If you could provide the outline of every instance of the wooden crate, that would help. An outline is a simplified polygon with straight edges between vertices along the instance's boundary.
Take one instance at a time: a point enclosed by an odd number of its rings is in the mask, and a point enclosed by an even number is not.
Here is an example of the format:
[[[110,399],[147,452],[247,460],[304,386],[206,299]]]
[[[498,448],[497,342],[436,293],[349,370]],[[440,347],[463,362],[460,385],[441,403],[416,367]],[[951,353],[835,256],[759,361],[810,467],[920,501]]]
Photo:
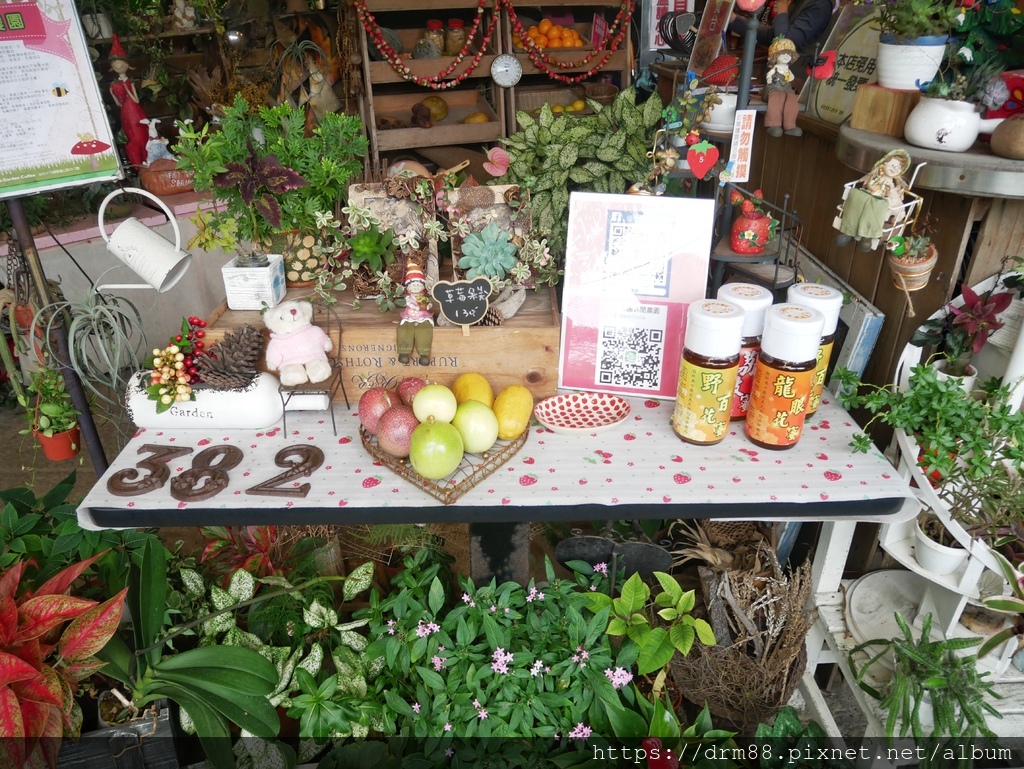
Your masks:
[[[341,320],[341,347],[345,385],[352,403],[358,400],[359,392],[374,386],[394,387],[405,376],[418,376],[433,382],[451,384],[461,373],[476,372],[485,376],[496,392],[513,383],[529,388],[536,400],[554,395],[557,387],[561,320],[555,290],[528,291],[524,305],[515,316],[499,327],[471,327],[466,337],[458,327],[434,327],[430,366],[420,366],[415,361],[405,366],[397,361],[396,332],[400,311],[380,313],[372,302],[364,302],[361,310],[352,310],[353,297],[350,289],[340,296],[336,308]],[[259,311],[231,311],[222,306],[208,321],[206,340],[208,347],[221,340],[227,331],[246,323],[264,329]],[[311,289],[290,289],[286,299],[298,299],[309,295]]]
[[[423,78],[435,76],[450,66],[454,57],[447,56],[431,59],[415,59],[410,56],[416,43],[423,37],[424,29],[395,29],[402,43],[402,59],[404,64],[409,67],[410,72],[417,77]],[[404,82],[404,78],[386,61],[369,61],[368,66],[372,82],[376,84]],[[484,56],[482,56],[478,66],[481,72],[489,72],[496,53],[497,36],[494,36]],[[478,48],[473,48],[462,64],[449,75],[450,80],[461,74],[469,67]],[[367,41],[368,48],[373,48],[372,42]],[[487,24],[486,16],[481,26]],[[446,97],[445,93],[441,91],[440,96]]]
[[[583,46],[579,47],[548,46],[542,49],[545,53],[550,52],[584,52],[593,51],[594,47],[591,43],[592,23],[576,23],[570,25],[579,35],[584,44]],[[514,46],[515,52],[522,53],[526,51],[525,46]],[[528,27],[524,21],[524,27]]]
[[[909,114],[920,100],[923,94],[917,90],[910,91],[889,89],[875,84],[865,84],[858,87],[855,97],[854,107],[850,120],[850,127],[858,129],[895,137],[902,137],[905,123]]]
[[[475,90],[445,91],[439,94],[448,104],[449,112],[445,119],[428,128],[413,127],[380,131],[373,127],[378,153],[401,149],[458,144],[469,144],[493,141],[502,136],[502,126],[496,114],[481,93]],[[413,93],[373,96],[373,107],[375,115],[392,117],[410,124],[412,106],[432,94],[424,89]],[[475,112],[482,112],[488,115],[489,121],[485,123],[463,124],[462,119]]]

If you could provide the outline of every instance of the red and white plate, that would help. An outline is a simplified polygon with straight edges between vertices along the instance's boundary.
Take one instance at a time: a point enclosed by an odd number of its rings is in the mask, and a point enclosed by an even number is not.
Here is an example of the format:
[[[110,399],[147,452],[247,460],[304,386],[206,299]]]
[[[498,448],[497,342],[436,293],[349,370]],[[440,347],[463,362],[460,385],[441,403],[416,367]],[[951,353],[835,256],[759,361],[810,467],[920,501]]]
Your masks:
[[[548,398],[535,405],[534,414],[540,423],[550,431],[561,434],[593,433],[607,429],[623,421],[630,414],[631,406],[626,400],[620,397],[603,393],[581,392],[560,395]]]

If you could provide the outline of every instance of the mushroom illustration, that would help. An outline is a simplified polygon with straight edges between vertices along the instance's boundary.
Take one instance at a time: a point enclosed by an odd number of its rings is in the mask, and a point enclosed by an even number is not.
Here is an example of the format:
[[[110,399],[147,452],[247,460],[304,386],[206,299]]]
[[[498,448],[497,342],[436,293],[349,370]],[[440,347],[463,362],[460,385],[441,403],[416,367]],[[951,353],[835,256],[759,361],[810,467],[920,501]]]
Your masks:
[[[96,155],[110,149],[110,145],[100,141],[91,133],[78,134],[80,141],[73,146],[70,151],[72,155],[84,155],[89,156],[90,168],[93,170],[98,170],[98,161]]]

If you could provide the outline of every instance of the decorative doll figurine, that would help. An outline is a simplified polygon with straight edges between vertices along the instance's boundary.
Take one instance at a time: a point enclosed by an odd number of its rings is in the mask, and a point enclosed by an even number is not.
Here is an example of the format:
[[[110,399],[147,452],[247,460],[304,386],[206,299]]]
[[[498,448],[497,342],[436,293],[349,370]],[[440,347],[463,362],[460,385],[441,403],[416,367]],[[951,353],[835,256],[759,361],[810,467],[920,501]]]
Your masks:
[[[172,28],[176,31],[186,31],[194,29],[198,27],[198,19],[196,9],[186,0],[174,0],[172,11]]]
[[[155,118],[150,120],[144,119],[139,122],[148,127],[147,156],[146,166],[148,166],[157,160],[164,158],[175,161],[176,157],[169,151],[168,146],[169,142],[167,138],[159,136],[157,126],[161,121]]]
[[[423,366],[429,365],[434,321],[431,309],[430,297],[426,289],[426,281],[423,271],[415,262],[409,261],[406,266],[405,277],[405,304],[397,332],[398,360],[403,364],[410,363],[410,356],[414,349],[419,353],[419,364]]]
[[[783,37],[776,37],[769,47],[767,60],[769,68],[766,74],[766,82],[764,94],[767,105],[765,124],[769,136],[778,137],[783,135],[802,136],[802,130],[795,125],[798,112],[798,97],[793,86],[794,76],[789,66],[797,57],[796,47],[792,41]]]
[[[901,148],[887,152],[857,183],[861,186],[852,187],[843,205],[843,211],[839,226],[840,233],[836,239],[837,245],[845,246],[855,239],[859,241],[858,246],[862,251],[870,251],[877,247],[885,225],[891,219],[893,223],[898,223],[906,216],[903,207],[904,194],[910,187],[902,176],[910,169],[911,161],[909,153]]]
[[[147,118],[140,105],[135,88],[126,73],[130,68],[125,51],[116,35],[114,35],[109,56],[110,68],[118,75],[118,79],[111,84],[110,93],[115,102],[120,108],[120,116],[121,124],[127,138],[126,152],[131,164],[137,167],[145,165],[147,157],[148,129],[141,121]]]

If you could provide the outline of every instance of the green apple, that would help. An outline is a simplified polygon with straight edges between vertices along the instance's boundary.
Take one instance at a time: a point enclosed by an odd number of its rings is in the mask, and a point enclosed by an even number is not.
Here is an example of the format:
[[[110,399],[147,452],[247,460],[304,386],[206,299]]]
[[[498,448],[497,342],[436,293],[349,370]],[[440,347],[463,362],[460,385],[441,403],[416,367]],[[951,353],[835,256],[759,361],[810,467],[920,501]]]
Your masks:
[[[487,451],[493,446],[497,439],[499,427],[497,418],[491,408],[479,401],[473,400],[468,400],[459,405],[451,424],[459,432],[464,444],[464,450],[469,453],[481,453]]]
[[[464,451],[463,441],[458,431],[448,422],[437,421],[431,415],[412,432],[409,448],[409,458],[414,470],[425,478],[432,480],[442,479],[454,472],[461,462]]]
[[[421,423],[426,421],[432,416],[436,422],[450,423],[455,415],[458,404],[454,393],[446,386],[439,384],[428,384],[415,393],[412,404],[414,414]]]

